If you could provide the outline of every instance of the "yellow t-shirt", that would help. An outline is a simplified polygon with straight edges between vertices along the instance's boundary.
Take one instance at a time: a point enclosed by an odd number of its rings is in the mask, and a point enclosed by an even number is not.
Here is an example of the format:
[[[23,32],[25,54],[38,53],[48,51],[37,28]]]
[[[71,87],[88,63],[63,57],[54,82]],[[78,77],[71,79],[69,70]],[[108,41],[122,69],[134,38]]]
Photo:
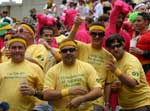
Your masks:
[[[141,64],[137,58],[130,54],[126,52],[125,53],[122,59],[117,62],[118,63],[117,66],[123,73],[128,75],[130,78],[134,78],[138,83],[137,87],[131,88],[123,84],[121,84],[121,89],[119,91],[119,102],[122,107],[126,109],[132,109],[147,105],[150,105],[150,87],[149,87],[145,77],[145,73],[144,72]]]
[[[5,48],[4,46],[1,50],[2,54],[1,58],[1,62],[6,62],[10,60],[5,54],[6,49]]]
[[[106,63],[110,60],[114,60],[114,58],[108,51],[103,48],[99,49],[101,50],[97,50],[93,48],[92,48],[91,44],[86,44],[81,42],[77,42],[78,44],[78,49],[79,47],[78,54],[79,54],[78,57],[79,59],[88,63],[92,65],[96,70],[100,78],[100,82],[101,82],[103,89],[105,85],[105,83],[112,83],[112,78],[111,80],[112,74],[112,73],[106,69]],[[101,97],[94,102],[94,103],[98,104],[102,106],[104,106],[104,99],[103,97],[105,96],[103,96]]]
[[[32,44],[34,45],[30,45],[29,48],[28,46],[25,54],[25,56],[33,59],[44,69],[48,58],[48,51],[47,50],[43,45],[39,44]]]
[[[48,70],[50,68],[56,64],[57,62],[55,58],[49,50],[47,50],[48,56],[48,60],[47,58],[46,64],[44,68],[44,69],[45,74]],[[57,50],[56,48],[55,50]]]
[[[23,96],[19,90],[21,82],[26,80],[30,86],[39,90],[42,90],[43,88],[43,78],[44,80],[43,74],[44,76],[43,72],[39,66],[30,62],[26,60],[24,62],[17,64],[14,63],[10,61],[9,62],[5,62],[0,64],[1,69],[0,72],[0,101],[5,101],[9,103],[10,107],[10,111],[31,111],[31,110],[38,101],[39,103],[39,101],[36,97],[30,96]]]
[[[62,61],[51,68],[49,70],[46,75],[44,83],[44,90],[50,89],[59,90],[67,88],[70,88],[76,86],[80,86],[88,90],[90,90],[97,87],[101,87],[100,83],[99,82],[99,78],[94,68],[89,64],[85,62],[78,60],[77,59],[75,63],[73,66],[69,66],[69,67],[64,65]],[[64,97],[63,97],[60,99],[55,101],[51,101],[51,104],[54,109],[54,111],[91,111],[92,106],[90,102],[87,102],[83,104],[79,107],[72,110],[67,109],[66,106],[75,96],[71,95],[68,96]]]

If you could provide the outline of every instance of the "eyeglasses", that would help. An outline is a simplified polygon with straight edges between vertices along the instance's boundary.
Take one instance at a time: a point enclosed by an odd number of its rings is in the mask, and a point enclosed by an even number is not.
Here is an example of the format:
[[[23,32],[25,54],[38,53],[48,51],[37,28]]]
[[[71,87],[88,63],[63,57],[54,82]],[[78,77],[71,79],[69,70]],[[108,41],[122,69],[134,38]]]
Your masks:
[[[22,28],[20,28],[15,32],[20,33],[25,33],[23,32],[27,33],[31,33],[30,32]]]
[[[100,37],[104,37],[105,36],[105,32],[90,32],[90,35],[95,37],[96,36],[98,35]]]
[[[61,49],[61,53],[67,53],[69,51],[71,53],[77,50],[75,49],[77,48],[64,48],[66,49]]]
[[[123,45],[122,44],[119,44],[115,45],[109,47],[112,49],[119,48]]]

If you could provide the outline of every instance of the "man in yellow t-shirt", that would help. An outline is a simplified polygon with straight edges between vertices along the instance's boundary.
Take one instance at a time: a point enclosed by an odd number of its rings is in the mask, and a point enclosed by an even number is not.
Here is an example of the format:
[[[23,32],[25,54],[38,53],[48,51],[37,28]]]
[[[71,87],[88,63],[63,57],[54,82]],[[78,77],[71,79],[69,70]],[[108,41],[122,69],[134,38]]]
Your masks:
[[[123,38],[119,34],[115,34],[111,36],[106,40],[106,45],[109,51],[116,57],[117,61],[116,63],[115,63],[111,61],[107,64],[108,69],[113,72],[116,77],[120,80],[121,84],[119,91],[119,104],[122,108],[122,110],[120,111],[150,111],[150,87],[149,87],[145,77],[145,73],[144,72],[141,64],[137,58],[124,50],[125,46],[125,42]]]
[[[98,23],[94,23],[90,26],[89,31],[91,38],[91,44],[87,44],[77,41],[78,49],[78,58],[81,60],[91,64],[96,70],[100,78],[100,81],[102,85],[103,89],[110,87],[110,83],[112,83],[110,74],[111,72],[106,69],[106,65],[107,61],[112,60],[112,61],[115,60],[113,56],[106,50],[102,47],[102,42],[105,35],[105,29],[103,25],[103,24]],[[104,90],[103,92],[103,96],[99,98],[95,101],[94,102],[93,101],[95,110],[102,111],[103,111],[105,106],[103,106],[109,102],[109,98],[106,94],[105,96],[107,96],[105,102],[104,99]],[[72,40],[74,40],[75,34],[79,26],[81,21],[83,21],[79,18],[81,17],[77,17],[73,28],[68,38]]]
[[[54,110],[55,111],[93,111],[92,105],[91,102],[87,102],[93,100],[100,96],[101,96],[101,87],[99,78],[96,71],[95,70],[91,65],[85,62],[76,59],[77,53],[77,45],[74,41],[70,41],[64,40],[60,45],[60,50],[62,57],[62,61],[51,68],[48,71],[45,78],[43,95],[44,99],[50,101],[51,104]]]
[[[51,67],[61,60],[61,57],[57,48],[53,48],[52,45],[52,44],[54,37],[54,29],[52,27],[48,26],[43,26],[40,30],[40,38],[39,43],[43,44],[47,50],[48,56],[48,60],[47,58],[46,64],[44,68],[44,72],[47,72],[50,67]]]
[[[10,111],[31,111],[33,107],[34,107],[36,103],[41,102],[34,96],[38,96],[39,97],[43,88],[43,81],[44,77],[43,76],[43,72],[39,66],[28,61],[24,59],[26,48],[27,45],[25,40],[19,35],[14,35],[8,42],[11,56],[11,60],[0,64],[1,69],[0,72],[0,100],[3,101],[7,102],[10,106]]]
[[[24,35],[24,37],[27,42],[27,47],[25,55],[26,59],[32,62],[38,64],[44,71],[44,68],[46,64],[48,57],[48,53],[45,47],[43,47],[45,46],[41,44],[37,44],[33,41],[35,41],[35,32],[34,28],[30,25],[25,23],[23,23],[18,27],[17,31],[17,35],[18,34]]]

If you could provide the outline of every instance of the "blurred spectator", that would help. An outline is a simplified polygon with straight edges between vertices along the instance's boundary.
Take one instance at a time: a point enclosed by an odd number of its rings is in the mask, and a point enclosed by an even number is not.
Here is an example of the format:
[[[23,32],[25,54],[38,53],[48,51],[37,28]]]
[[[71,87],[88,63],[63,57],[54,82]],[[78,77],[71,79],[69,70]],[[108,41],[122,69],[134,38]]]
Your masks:
[[[37,12],[35,8],[31,9],[30,11],[29,24],[35,26],[36,24],[36,14]]]
[[[146,4],[142,3],[139,3],[141,4],[137,4],[134,8],[134,11],[145,12],[147,11],[147,7]]]
[[[40,104],[36,106],[32,111],[52,111],[52,107],[50,105],[46,104]]]
[[[9,24],[13,24],[13,22],[12,18],[8,16],[8,12],[7,11],[3,11],[2,14],[2,18],[0,22],[8,22]]]
[[[25,16],[27,17],[23,17],[22,22],[25,23],[29,23],[29,17]]]
[[[4,46],[4,42],[3,39],[6,32],[12,28],[12,27],[9,23],[5,22],[1,22],[3,23],[0,23],[0,49]]]
[[[89,10],[90,10],[88,6],[86,4],[85,0],[78,0],[78,4],[77,9],[79,12],[80,16],[84,18],[85,20],[85,17],[89,15]]]
[[[54,1],[52,0],[48,0],[46,5],[44,7],[44,12],[47,16],[52,17],[52,18],[57,16],[57,10],[58,12],[56,4],[52,2]]]
[[[9,109],[9,104],[6,102],[0,102],[0,111],[8,111]]]
[[[100,0],[91,0],[91,1],[93,4],[93,9],[89,12],[91,12],[91,15],[93,15],[95,21],[100,15],[104,14],[103,13],[103,5],[98,1]]]

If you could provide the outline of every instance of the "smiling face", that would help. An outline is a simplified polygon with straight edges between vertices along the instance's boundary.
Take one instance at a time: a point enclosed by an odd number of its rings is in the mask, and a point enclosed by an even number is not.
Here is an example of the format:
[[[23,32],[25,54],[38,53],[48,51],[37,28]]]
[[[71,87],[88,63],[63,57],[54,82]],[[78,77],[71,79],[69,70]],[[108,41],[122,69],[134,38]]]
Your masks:
[[[111,43],[109,48],[108,49],[117,60],[121,59],[124,53],[124,45],[120,43],[116,40],[112,43]]]
[[[15,42],[9,45],[11,46],[9,47],[11,56],[12,62],[17,63],[19,63],[23,61],[24,59],[25,51],[26,49],[24,44],[19,42]]]
[[[52,30],[44,29],[43,32],[42,36],[40,37],[46,40],[49,45],[51,45],[53,38],[53,31]]]
[[[141,32],[146,28],[147,28],[148,24],[148,21],[143,19],[143,17],[139,15],[139,17],[138,15],[134,23],[135,27],[135,30]]]
[[[90,34],[92,43],[91,43],[93,48],[100,49],[102,45],[103,39],[105,35],[105,32],[100,30],[94,30],[90,31]]]
[[[62,60],[65,65],[69,66],[74,64],[76,59],[77,53],[77,49],[75,47],[71,46],[66,46],[61,49],[59,50],[61,50]]]

